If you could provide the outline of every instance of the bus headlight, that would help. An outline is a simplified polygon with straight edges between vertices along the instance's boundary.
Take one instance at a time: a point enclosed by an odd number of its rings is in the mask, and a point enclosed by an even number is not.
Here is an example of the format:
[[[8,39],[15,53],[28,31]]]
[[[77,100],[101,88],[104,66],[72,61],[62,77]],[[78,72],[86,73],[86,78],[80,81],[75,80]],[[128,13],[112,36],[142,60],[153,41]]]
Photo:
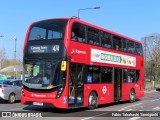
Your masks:
[[[62,95],[64,88],[62,87],[61,86],[58,90],[56,98],[58,98]]]

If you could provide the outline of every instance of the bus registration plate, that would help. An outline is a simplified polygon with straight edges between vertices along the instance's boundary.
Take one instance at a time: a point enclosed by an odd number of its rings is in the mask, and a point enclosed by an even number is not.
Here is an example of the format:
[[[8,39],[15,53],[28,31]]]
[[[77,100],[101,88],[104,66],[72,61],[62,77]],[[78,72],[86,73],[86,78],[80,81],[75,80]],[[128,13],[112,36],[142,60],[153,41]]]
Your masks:
[[[43,106],[43,103],[41,102],[33,102],[33,105]]]

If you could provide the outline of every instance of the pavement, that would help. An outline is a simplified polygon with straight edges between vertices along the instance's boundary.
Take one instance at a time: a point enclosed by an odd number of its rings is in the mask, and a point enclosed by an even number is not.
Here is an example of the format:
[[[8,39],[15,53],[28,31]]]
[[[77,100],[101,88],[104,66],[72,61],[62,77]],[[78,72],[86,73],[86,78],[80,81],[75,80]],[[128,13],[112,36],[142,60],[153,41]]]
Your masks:
[[[160,85],[156,85],[154,88],[151,84],[147,84],[145,87],[145,92],[160,91]]]

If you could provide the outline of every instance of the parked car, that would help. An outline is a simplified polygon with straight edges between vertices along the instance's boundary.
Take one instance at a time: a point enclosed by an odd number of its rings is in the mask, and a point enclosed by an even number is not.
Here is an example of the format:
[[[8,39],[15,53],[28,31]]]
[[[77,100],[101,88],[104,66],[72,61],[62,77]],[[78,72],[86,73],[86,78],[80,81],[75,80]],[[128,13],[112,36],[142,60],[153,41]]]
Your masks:
[[[0,83],[0,99],[4,100],[8,100],[9,103],[13,103],[17,100],[20,100],[21,96],[22,81],[21,80],[13,79],[8,80],[8,79],[6,80],[1,80]]]
[[[4,75],[1,75],[0,73],[0,80],[4,80],[8,78]]]

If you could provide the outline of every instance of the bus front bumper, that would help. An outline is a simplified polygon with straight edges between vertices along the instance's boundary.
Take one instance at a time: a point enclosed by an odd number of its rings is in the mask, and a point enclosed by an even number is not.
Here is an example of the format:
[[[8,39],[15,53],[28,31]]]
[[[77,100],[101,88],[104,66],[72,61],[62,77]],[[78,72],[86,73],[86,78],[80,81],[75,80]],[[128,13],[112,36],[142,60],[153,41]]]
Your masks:
[[[61,98],[57,99],[40,99],[34,98],[23,96],[21,96],[21,104],[28,105],[33,105],[45,107],[49,107],[62,108],[68,108],[68,106],[67,101],[63,102],[65,101]]]

